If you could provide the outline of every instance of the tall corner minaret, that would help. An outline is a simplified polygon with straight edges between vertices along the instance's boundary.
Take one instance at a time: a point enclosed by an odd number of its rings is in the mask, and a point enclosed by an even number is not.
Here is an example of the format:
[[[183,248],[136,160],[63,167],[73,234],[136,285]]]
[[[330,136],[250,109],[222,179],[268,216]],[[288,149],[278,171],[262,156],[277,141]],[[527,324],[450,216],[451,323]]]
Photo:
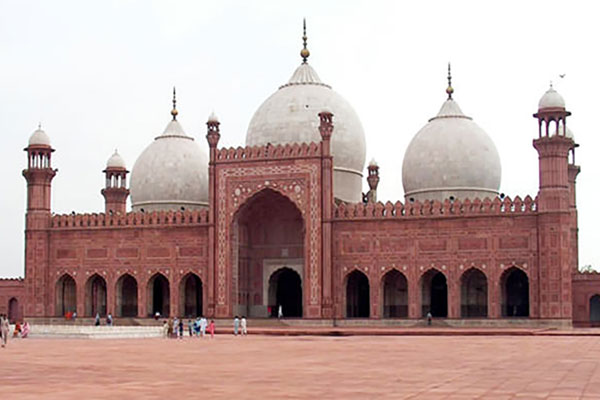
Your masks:
[[[105,212],[108,214],[126,214],[126,204],[129,193],[129,189],[127,189],[127,174],[130,172],[126,169],[126,165],[122,157],[119,155],[117,149],[107,162],[106,168],[104,171],[106,179],[105,187],[101,192],[105,199]]]
[[[40,124],[30,137],[28,147],[24,149],[27,153],[27,168],[23,170],[23,175],[27,181],[27,200],[25,242],[25,267],[26,305],[24,312],[25,316],[48,316],[52,302],[47,291],[48,285],[48,274],[50,254],[49,243],[49,231],[51,224],[51,183],[57,171],[52,168],[51,156],[54,151],[51,146],[49,136],[42,130]]]
[[[50,144],[50,137],[42,130],[41,125],[34,131],[29,140],[28,147],[23,150],[27,152],[28,158],[27,168],[23,170],[23,175],[27,181],[28,190],[27,197],[27,214],[36,213],[49,214],[51,209],[51,183],[57,171],[51,168],[51,156],[54,151]],[[34,228],[29,226],[27,228]]]
[[[569,322],[572,317],[572,300],[571,275],[576,265],[576,240],[571,233],[577,222],[573,220],[574,198],[574,182],[576,174],[571,171],[569,155],[574,153],[575,143],[567,128],[567,117],[572,114],[566,110],[564,98],[551,86],[540,99],[537,113],[533,115],[538,121],[538,138],[532,142],[539,155],[539,189],[537,201],[538,223],[538,259],[537,263],[539,280],[538,290],[539,300],[539,317],[549,319],[562,319]]]

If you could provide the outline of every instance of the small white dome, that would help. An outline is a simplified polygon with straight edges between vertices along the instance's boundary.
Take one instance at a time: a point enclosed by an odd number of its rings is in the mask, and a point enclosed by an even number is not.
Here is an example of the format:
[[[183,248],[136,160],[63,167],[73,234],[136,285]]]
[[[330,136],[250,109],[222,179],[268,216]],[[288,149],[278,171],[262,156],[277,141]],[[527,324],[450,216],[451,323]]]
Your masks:
[[[570,128],[568,126],[566,130],[566,135],[563,133],[564,131],[563,125],[561,123],[556,131],[550,136],[556,136],[558,131],[558,135],[560,136],[564,136],[573,140],[574,140],[574,136]]]
[[[38,146],[42,145],[45,146],[50,146],[50,140],[49,136],[39,126],[38,129],[34,131],[30,137],[28,142],[29,146],[33,146],[31,145]]]
[[[168,209],[178,210],[182,208],[191,209],[201,208],[208,205],[208,159],[205,151],[199,147],[192,137],[187,136],[178,121],[174,120],[169,122],[162,135],[158,136],[142,153],[137,160],[132,170],[130,184],[132,207],[134,211],[144,210],[149,211]]]
[[[491,138],[469,117],[465,116],[456,102],[449,98],[443,105],[437,116],[431,119],[414,137],[406,150],[402,170],[402,178],[406,200],[442,200],[449,198],[461,199],[493,197],[498,193],[501,177],[501,167],[499,155]]]
[[[119,155],[117,150],[115,148],[115,151],[113,155],[108,159],[106,167],[109,168],[119,168],[126,169],[126,165],[125,162],[121,156]]]
[[[539,110],[550,108],[565,108],[565,102],[563,98],[559,93],[554,90],[552,85],[544,94],[540,99],[538,105]]]
[[[304,62],[296,69],[288,83],[282,86],[261,105],[255,113],[249,125],[246,138],[246,146],[274,144],[321,142],[318,113],[328,109],[333,115],[334,128],[331,143],[334,169],[333,184],[334,197],[349,202],[361,202],[362,184],[362,173],[365,165],[366,149],[365,137],[362,125],[356,113],[349,103],[329,86],[321,82],[316,72],[309,64]]]
[[[214,111],[212,111],[208,119],[208,122],[219,122],[218,118]]]

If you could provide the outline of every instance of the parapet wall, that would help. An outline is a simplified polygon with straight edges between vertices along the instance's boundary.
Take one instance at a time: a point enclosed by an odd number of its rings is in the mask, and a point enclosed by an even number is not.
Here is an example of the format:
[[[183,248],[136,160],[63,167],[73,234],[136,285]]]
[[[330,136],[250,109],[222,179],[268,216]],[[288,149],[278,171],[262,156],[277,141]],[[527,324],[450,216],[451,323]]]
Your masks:
[[[435,217],[452,217],[473,215],[477,216],[494,215],[506,215],[535,214],[537,210],[537,200],[527,196],[523,200],[518,196],[513,200],[506,196],[502,201],[498,198],[492,199],[486,198],[482,200],[478,198],[473,200],[467,199],[462,201],[458,200],[453,201],[447,200],[443,202],[435,201],[404,203],[399,201],[395,203],[387,202],[369,203],[365,204],[361,203],[350,204],[342,203],[334,209],[334,218],[342,220],[388,218]]]
[[[231,161],[258,160],[281,159],[306,158],[311,157],[319,157],[321,154],[320,144],[314,142],[310,143],[297,143],[281,145],[273,145],[253,146],[232,148],[223,148],[217,150],[216,161]]]
[[[51,228],[90,228],[97,227],[101,228],[114,227],[139,227],[150,226],[154,227],[168,225],[203,225],[208,224],[208,210],[187,210],[185,211],[166,211],[142,212],[132,212],[125,214],[108,214],[102,213],[80,214],[65,214],[52,216],[51,221]]]

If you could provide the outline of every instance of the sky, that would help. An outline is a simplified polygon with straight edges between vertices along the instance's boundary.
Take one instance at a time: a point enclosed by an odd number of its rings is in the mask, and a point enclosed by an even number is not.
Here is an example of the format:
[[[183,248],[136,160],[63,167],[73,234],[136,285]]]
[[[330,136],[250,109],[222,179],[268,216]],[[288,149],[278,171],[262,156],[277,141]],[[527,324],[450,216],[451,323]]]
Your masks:
[[[22,175],[28,138],[40,122],[54,146],[53,167],[59,170],[52,184],[52,211],[58,213],[104,211],[102,170],[116,147],[129,167],[170,121],[172,86],[177,86],[179,122],[207,150],[205,138],[207,116],[214,110],[221,122],[221,146],[243,146],[249,121],[262,102],[288,80],[301,61],[302,18],[307,18],[309,62],[323,80],[352,104],[363,124],[367,142],[367,162],[374,157],[380,167],[379,200],[403,200],[401,174],[403,155],[412,137],[438,111],[445,98],[447,63],[452,62],[454,97],[464,112],[488,133],[497,146],[502,165],[501,192],[511,196],[535,196],[538,189],[538,159],[531,142],[537,135],[537,121],[531,116],[537,109],[537,102],[553,80],[555,89],[565,97],[567,109],[573,113],[567,123],[579,144],[575,159],[583,170],[576,181],[579,219],[579,264],[600,269],[598,214],[595,206],[600,165],[596,115],[600,90],[600,56],[596,48],[600,32],[594,2],[534,1],[323,1],[137,1],[56,1],[0,0],[0,170],[4,175],[0,199],[1,277],[16,277],[24,274],[24,217],[26,202],[26,183]]]

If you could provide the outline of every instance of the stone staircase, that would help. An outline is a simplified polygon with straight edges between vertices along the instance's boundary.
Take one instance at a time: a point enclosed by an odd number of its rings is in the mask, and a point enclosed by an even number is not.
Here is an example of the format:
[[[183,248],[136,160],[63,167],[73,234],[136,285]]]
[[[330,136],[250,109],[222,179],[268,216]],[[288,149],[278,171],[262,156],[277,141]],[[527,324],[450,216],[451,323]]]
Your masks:
[[[40,337],[47,338],[71,338],[94,339],[142,338],[153,338],[162,336],[162,328],[159,326],[137,326],[133,325],[125,326],[94,326],[78,324],[66,325],[53,325],[31,324],[30,336],[34,338]]]

